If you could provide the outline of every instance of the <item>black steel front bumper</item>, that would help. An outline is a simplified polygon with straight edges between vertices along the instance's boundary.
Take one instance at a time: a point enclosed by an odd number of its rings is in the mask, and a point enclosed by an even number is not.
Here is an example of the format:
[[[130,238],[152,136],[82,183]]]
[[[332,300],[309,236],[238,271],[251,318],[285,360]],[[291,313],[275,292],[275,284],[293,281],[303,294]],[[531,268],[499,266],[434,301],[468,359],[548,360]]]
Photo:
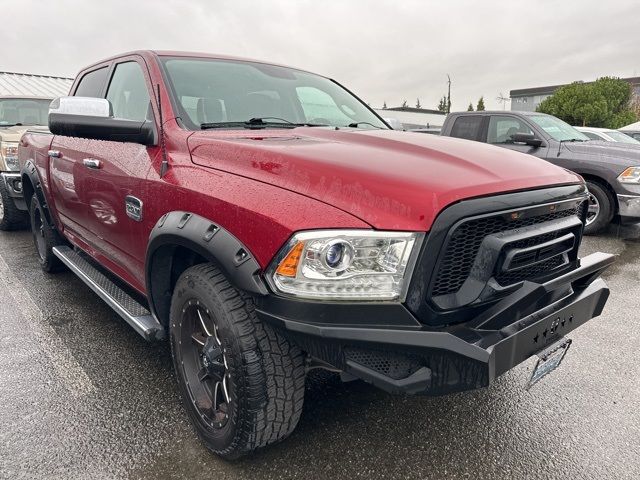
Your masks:
[[[389,392],[437,395],[487,386],[496,378],[601,313],[609,295],[609,289],[599,275],[616,260],[612,254],[596,253],[582,259],[577,268],[544,283],[524,282],[521,288],[462,324],[438,329],[429,328],[422,324],[401,304],[376,303],[354,304],[299,301],[272,296],[255,299],[259,318],[274,325],[313,357],[351,375],[369,382]]]

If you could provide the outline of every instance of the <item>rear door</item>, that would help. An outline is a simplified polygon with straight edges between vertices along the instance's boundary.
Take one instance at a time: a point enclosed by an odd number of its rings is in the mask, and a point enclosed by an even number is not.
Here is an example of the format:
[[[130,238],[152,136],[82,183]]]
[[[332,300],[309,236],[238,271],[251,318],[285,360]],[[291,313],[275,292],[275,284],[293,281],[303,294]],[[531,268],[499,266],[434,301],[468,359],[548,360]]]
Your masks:
[[[489,119],[487,127],[487,131],[486,142],[490,144],[543,158],[547,157],[548,146],[545,141],[541,147],[534,147],[521,143],[514,142],[511,136],[516,133],[522,133],[533,134],[539,136],[533,128],[526,122],[518,116],[505,114],[502,115],[492,114]]]
[[[96,250],[117,267],[125,271],[125,279],[140,288],[144,284],[144,256],[147,239],[143,233],[144,206],[148,201],[143,190],[144,180],[151,166],[151,158],[158,153],[158,147],[148,147],[137,143],[95,140],[88,140],[85,146],[85,157],[91,160],[91,167],[84,169],[83,184],[86,189],[86,203],[87,225],[90,230],[89,242]],[[116,60],[112,66],[105,97],[112,105],[114,117],[140,121],[147,119],[155,120],[151,104],[151,86],[146,65],[140,56],[132,56]]]
[[[64,229],[84,240],[92,234],[86,227],[87,214],[86,205],[86,185],[83,184],[85,176],[86,168],[83,162],[89,141],[81,138],[61,136],[54,136],[50,150],[55,154],[49,157],[49,177],[52,193],[55,199],[55,205]],[[108,77],[109,65],[105,64],[83,74],[75,89],[74,96],[102,98]]]

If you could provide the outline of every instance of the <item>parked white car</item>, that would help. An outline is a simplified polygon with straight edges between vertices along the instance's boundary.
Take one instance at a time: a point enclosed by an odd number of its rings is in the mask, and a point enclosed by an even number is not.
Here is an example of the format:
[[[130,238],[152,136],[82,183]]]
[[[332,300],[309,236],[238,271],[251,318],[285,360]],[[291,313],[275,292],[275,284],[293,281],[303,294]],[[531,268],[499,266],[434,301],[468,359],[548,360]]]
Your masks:
[[[574,127],[592,140],[596,140],[640,145],[640,141],[637,140],[626,134],[619,131],[610,129],[590,127]]]

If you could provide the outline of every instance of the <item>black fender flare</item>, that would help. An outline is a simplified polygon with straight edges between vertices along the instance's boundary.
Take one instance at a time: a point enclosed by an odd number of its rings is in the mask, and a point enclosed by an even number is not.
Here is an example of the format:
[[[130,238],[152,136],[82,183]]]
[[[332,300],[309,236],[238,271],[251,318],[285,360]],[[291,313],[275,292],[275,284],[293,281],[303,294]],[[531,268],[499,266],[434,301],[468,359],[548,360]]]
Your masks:
[[[39,202],[43,209],[46,221],[49,226],[55,230],[56,227],[42,188],[42,184],[39,173],[33,161],[34,160],[28,160],[20,172],[23,186],[23,194],[28,212],[30,209],[30,203],[26,196],[28,192],[25,186],[28,180],[33,188],[33,194],[37,196]]]
[[[170,306],[172,281],[178,280],[171,278],[173,256],[163,255],[164,247],[185,247],[218,266],[230,282],[239,289],[255,295],[266,295],[268,290],[260,275],[261,267],[247,247],[225,228],[199,215],[183,211],[173,211],[162,216],[157,222],[150,235],[147,250],[145,266],[145,279],[149,304],[152,312],[163,324],[168,325],[167,315],[157,315],[161,312],[167,312]]]

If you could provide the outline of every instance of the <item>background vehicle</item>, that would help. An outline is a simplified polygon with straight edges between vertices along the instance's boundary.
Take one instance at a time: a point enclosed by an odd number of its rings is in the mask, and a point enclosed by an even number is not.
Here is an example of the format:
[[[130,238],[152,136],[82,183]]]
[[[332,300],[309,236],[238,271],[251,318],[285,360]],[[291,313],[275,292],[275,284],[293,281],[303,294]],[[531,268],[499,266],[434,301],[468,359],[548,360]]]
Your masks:
[[[564,354],[569,344],[563,336],[603,311],[609,290],[598,276],[614,259],[600,252],[579,260],[578,253],[586,214],[587,190],[579,176],[530,156],[457,140],[393,131],[365,104],[330,79],[298,70],[259,62],[200,54],[146,51],[126,54],[96,63],[79,73],[69,96],[53,101],[49,118],[50,132],[26,132],[18,149],[23,183],[39,260],[45,272],[68,266],[147,340],[170,338],[176,376],[187,413],[206,446],[230,459],[285,438],[295,428],[303,405],[305,373],[316,367],[342,372],[344,378],[365,380],[388,391],[434,395],[482,387],[527,358],[549,348]]]
[[[52,98],[5,96],[0,96],[0,230],[10,230],[28,225],[27,208],[23,200],[18,160],[18,141],[27,128],[35,126],[46,126],[47,122],[48,108]]]
[[[605,228],[616,214],[626,221],[638,221],[640,217],[640,149],[630,148],[623,144],[590,142],[587,136],[555,117],[535,112],[482,111],[453,113],[448,116],[442,130],[442,135],[488,143],[512,150],[533,155],[580,174],[586,180],[590,195],[589,212],[587,218],[586,233],[596,233]]]
[[[635,139],[640,141],[640,122],[638,122],[631,125],[621,128],[619,131]]]
[[[588,127],[574,127],[579,131],[592,140],[622,143],[640,146],[640,142],[632,137],[626,134],[616,130],[602,128]]]
[[[640,141],[640,130],[638,131],[624,131],[623,133],[639,141]]]

